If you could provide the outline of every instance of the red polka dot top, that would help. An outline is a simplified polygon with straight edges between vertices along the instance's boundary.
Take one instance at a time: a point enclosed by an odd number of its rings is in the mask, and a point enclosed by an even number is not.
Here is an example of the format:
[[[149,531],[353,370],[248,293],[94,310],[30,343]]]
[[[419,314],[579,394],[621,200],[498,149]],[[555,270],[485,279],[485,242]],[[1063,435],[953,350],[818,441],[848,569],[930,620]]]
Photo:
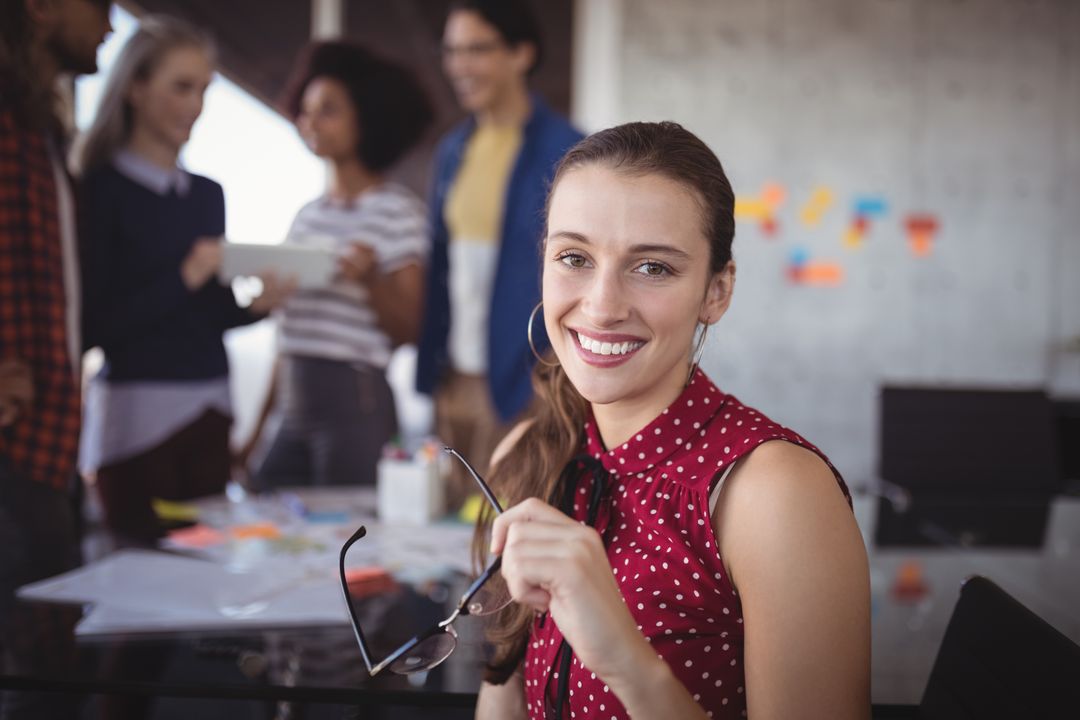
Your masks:
[[[625,444],[610,450],[604,447],[591,416],[585,427],[585,451],[608,472],[593,513],[622,595],[641,632],[711,718],[745,718],[746,704],[743,663],[744,633],[741,604],[719,554],[711,521],[710,496],[729,466],[764,442],[778,438],[806,447],[828,461],[820,451],[795,433],[720,391],[699,369],[678,399]],[[553,711],[560,666],[569,668],[562,695],[565,701],[561,718],[619,720],[629,717],[620,702],[604,683],[574,657],[568,645],[559,656],[563,638],[552,617],[542,617],[533,622],[523,667],[528,714],[535,720],[561,716]],[[596,485],[591,473],[579,481],[572,502],[574,516],[583,521]],[[837,472],[838,485],[851,502],[847,489]]]

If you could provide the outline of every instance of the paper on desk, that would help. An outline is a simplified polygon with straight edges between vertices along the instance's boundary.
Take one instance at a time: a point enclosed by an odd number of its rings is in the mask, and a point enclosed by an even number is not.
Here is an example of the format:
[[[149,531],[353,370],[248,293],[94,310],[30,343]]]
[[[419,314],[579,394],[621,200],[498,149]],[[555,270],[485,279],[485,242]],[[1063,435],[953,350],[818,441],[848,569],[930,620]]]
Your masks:
[[[333,573],[314,572],[300,564],[272,563],[255,570],[238,572],[216,563],[161,553],[127,550],[63,575],[19,588],[18,597],[30,600],[94,604],[94,608],[75,629],[78,635],[118,632],[150,632],[254,626],[276,626],[347,623],[346,611]]]
[[[281,627],[348,623],[337,574],[337,553],[335,549],[296,556],[279,555],[263,556],[241,568],[230,565],[223,554],[219,562],[151,551],[123,550],[69,573],[19,588],[18,596],[30,600],[94,605],[76,629],[77,635],[222,629],[242,627]],[[442,567],[468,573],[471,528],[459,525],[431,525],[419,530],[415,527],[371,524],[368,537],[355,544],[349,555],[349,565],[379,565],[400,576],[422,575]]]

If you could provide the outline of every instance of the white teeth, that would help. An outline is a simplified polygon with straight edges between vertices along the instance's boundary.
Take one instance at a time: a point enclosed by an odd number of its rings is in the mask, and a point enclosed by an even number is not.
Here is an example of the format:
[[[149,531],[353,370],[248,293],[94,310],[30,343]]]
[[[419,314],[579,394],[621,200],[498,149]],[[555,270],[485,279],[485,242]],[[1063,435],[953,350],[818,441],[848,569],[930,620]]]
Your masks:
[[[644,343],[638,341],[630,341],[619,343],[602,342],[579,333],[576,333],[581,347],[593,353],[601,355],[622,355],[637,349]]]

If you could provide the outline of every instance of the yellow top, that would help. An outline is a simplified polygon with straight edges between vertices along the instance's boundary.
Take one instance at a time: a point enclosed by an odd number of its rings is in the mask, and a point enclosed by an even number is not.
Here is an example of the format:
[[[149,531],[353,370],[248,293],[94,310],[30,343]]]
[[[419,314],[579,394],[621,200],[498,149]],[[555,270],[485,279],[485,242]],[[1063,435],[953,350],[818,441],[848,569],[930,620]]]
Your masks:
[[[522,128],[516,125],[506,126],[481,125],[477,127],[467,144],[459,171],[448,194],[444,210],[444,215],[451,242],[460,241],[497,245],[500,240],[505,198],[510,174],[522,143]]]

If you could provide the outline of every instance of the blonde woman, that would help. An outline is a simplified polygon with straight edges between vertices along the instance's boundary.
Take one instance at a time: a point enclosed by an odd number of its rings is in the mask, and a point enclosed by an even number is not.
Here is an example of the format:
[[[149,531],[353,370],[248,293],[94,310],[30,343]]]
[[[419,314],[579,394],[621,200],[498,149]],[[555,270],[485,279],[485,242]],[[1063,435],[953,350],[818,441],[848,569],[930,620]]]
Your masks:
[[[227,360],[222,337],[224,330],[258,320],[280,301],[284,289],[268,277],[265,291],[247,308],[239,308],[230,289],[217,281],[225,222],[222,188],[212,180],[186,172],[177,160],[203,108],[203,97],[214,71],[214,50],[203,32],[174,18],[147,16],[123,49],[109,79],[94,122],[78,146],[74,163],[80,175],[80,235],[83,253],[84,334],[86,347],[100,346],[105,356],[105,366],[89,387],[82,452],[83,470],[95,471],[107,527],[120,542],[151,543],[161,534],[151,503],[152,498],[183,499],[222,491],[230,473],[229,433],[231,418]]]

